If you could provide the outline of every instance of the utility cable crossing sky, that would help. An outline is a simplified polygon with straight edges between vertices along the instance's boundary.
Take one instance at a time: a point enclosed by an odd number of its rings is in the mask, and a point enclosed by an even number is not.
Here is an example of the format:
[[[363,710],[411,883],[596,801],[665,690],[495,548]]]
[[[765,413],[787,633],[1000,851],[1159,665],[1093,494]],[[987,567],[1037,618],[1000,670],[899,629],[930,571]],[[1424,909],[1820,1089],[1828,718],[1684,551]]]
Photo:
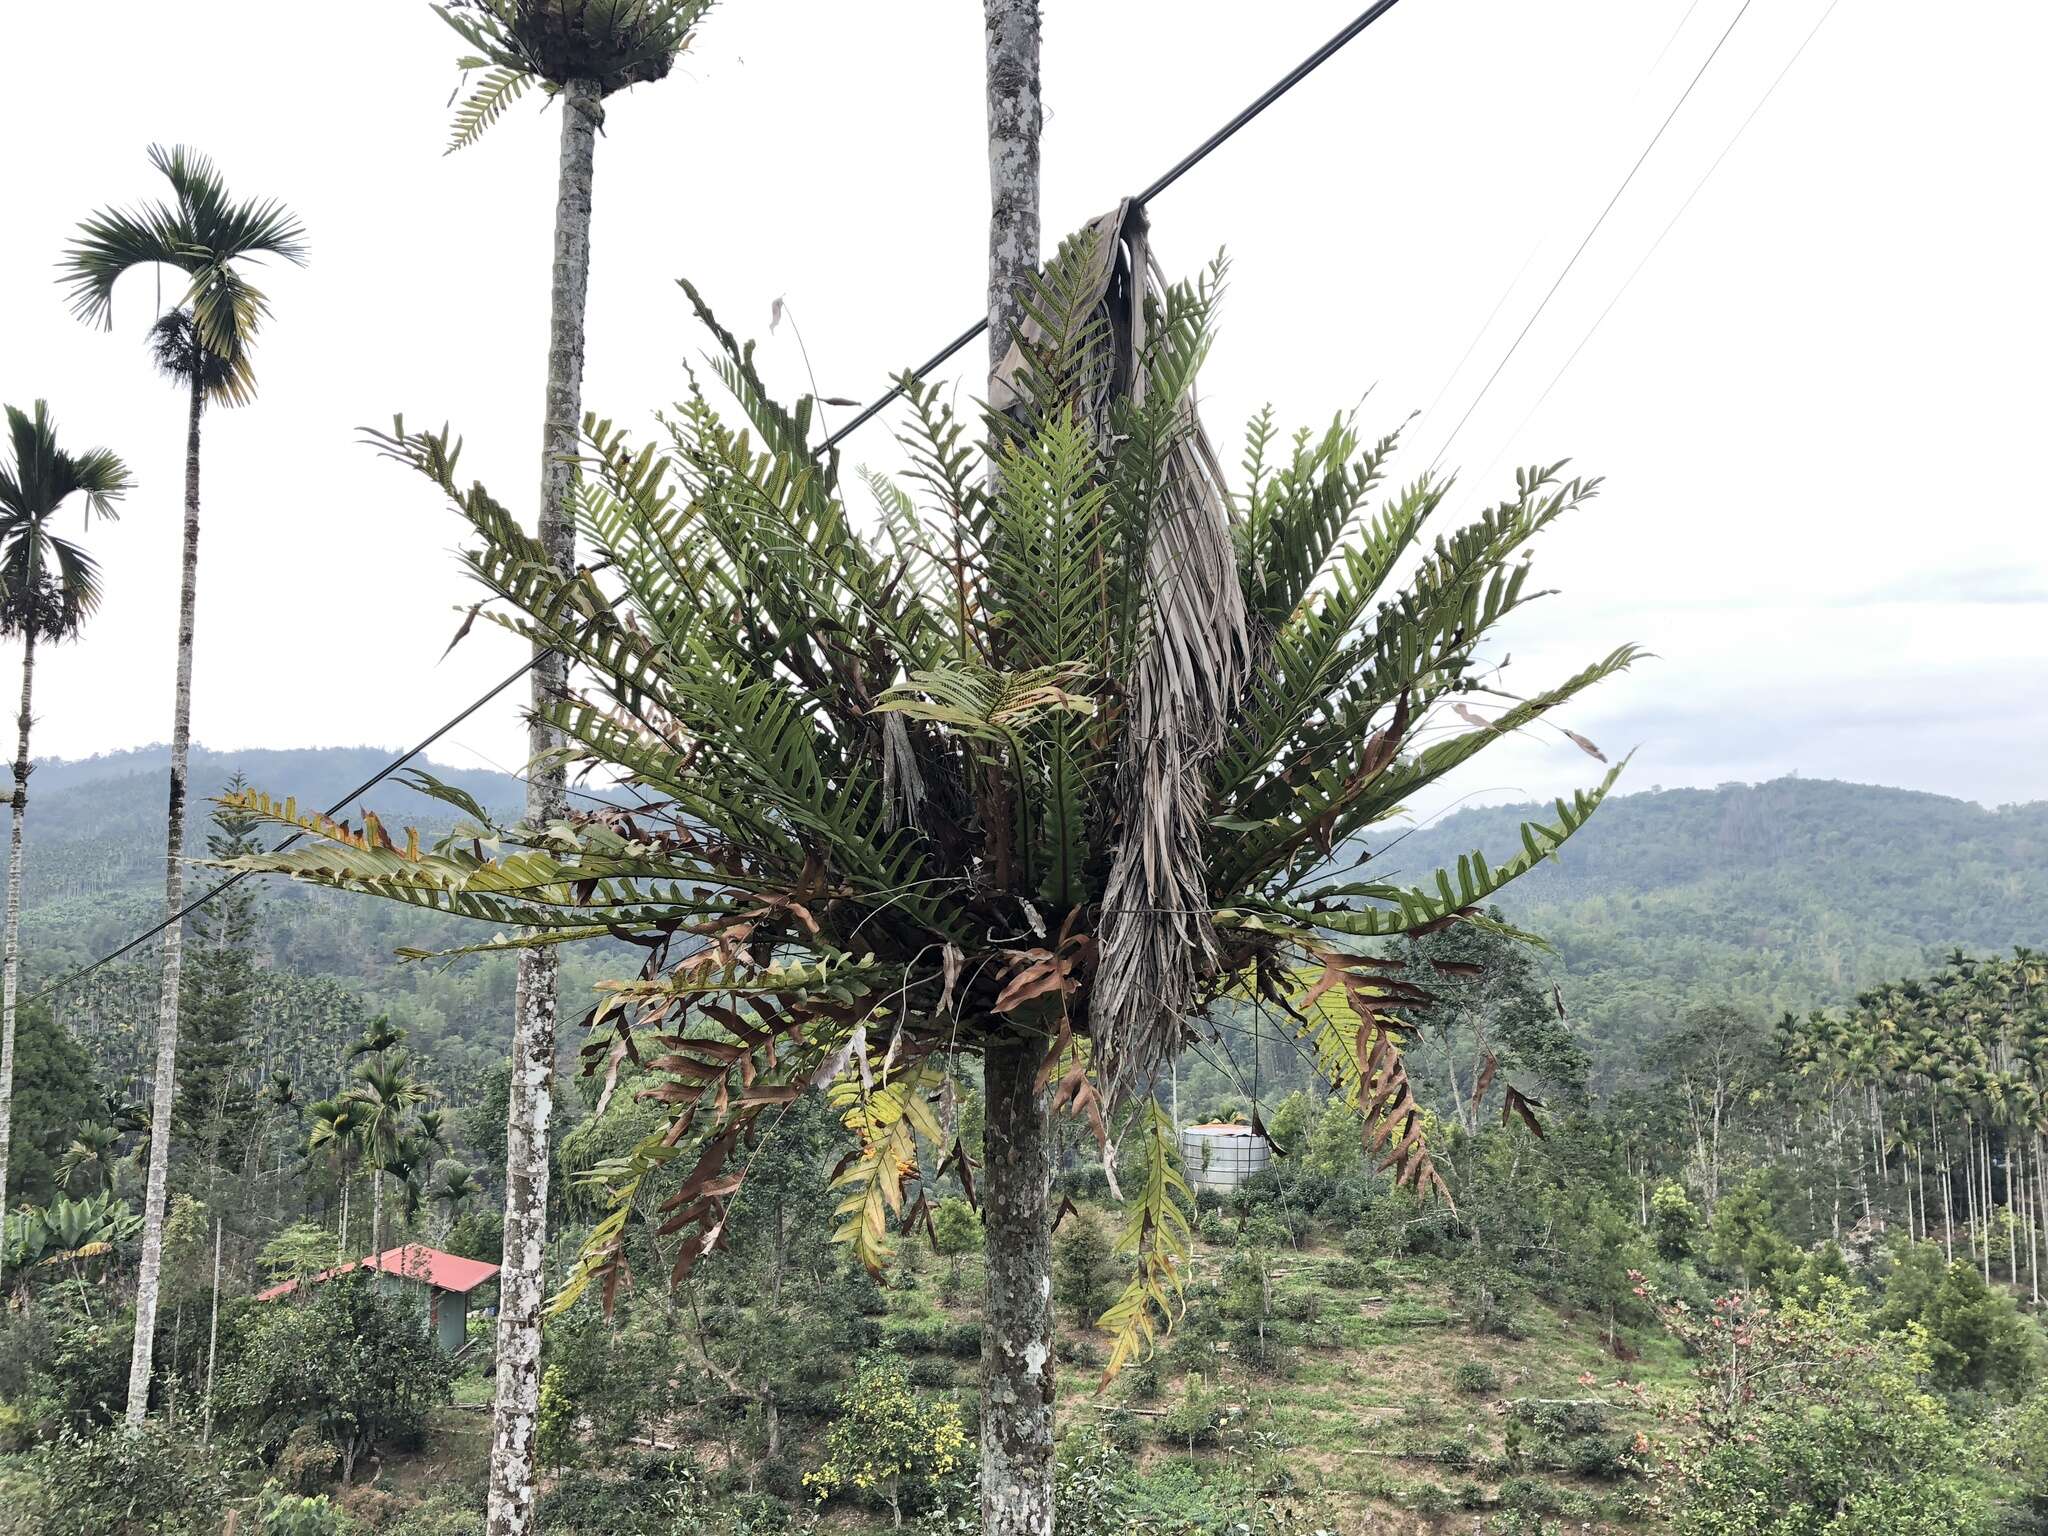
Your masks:
[[[1140,205],[1152,201],[1391,10],[1399,0],[1377,0],[1134,198]],[[362,795],[397,772],[530,673],[546,652],[536,652],[531,658],[323,813],[329,820],[340,816]],[[78,982],[169,929],[250,876],[244,870],[226,878],[156,924],[111,951],[40,989],[30,1001],[47,997]],[[907,383],[922,379],[987,329],[984,316],[817,446],[814,456],[826,454],[899,397]],[[270,851],[281,851],[305,837],[295,832]]]

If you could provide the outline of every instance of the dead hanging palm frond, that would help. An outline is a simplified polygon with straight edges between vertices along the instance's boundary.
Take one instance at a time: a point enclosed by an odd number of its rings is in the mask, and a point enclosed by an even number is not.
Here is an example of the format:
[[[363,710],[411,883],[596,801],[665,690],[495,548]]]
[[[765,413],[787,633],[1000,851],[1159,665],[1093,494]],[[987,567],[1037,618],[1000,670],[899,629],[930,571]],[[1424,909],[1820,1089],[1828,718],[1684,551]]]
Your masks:
[[[1202,840],[1207,818],[1206,764],[1221,748],[1251,660],[1248,621],[1219,466],[1201,423],[1191,383],[1200,361],[1200,327],[1179,322],[1151,256],[1144,209],[1128,201],[1089,225],[1090,254],[1077,275],[1088,291],[1083,345],[1050,346],[1044,318],[1033,312],[993,382],[991,406],[1013,415],[1031,399],[1067,399],[1093,431],[1104,459],[1129,451],[1151,456],[1154,481],[1135,502],[1144,575],[1136,621],[1136,663],[1123,680],[1127,714],[1112,799],[1114,842],[1098,933],[1099,957],[1089,1013],[1096,1060],[1111,1103],[1149,1076],[1180,1046],[1184,1019],[1197,1003],[1197,979],[1213,973],[1220,958],[1210,913]],[[1038,357],[1066,357],[1072,374],[1060,379],[1026,378]]]

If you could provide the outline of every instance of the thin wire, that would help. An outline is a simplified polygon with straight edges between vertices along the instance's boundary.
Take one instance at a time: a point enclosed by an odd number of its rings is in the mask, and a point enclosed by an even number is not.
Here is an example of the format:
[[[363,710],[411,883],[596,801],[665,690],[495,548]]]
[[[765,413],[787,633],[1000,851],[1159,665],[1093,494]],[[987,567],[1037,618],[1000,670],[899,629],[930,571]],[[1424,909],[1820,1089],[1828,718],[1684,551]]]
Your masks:
[[[1620,301],[1773,95],[1840,2],[1832,0],[1682,203],[1525,414],[1479,480],[1483,482],[1507,452]]]
[[[1157,179],[1132,199],[1138,205],[1147,205],[1394,7],[1398,0],[1377,0]],[[985,331],[988,322],[983,316],[898,383],[859,412],[846,426],[827,436],[816,451],[822,456],[901,396],[906,383],[919,382]]]
[[[1430,464],[1432,471],[1443,461],[1457,437],[1473,415],[1619,201],[1752,4],[1754,0],[1745,0],[1739,9],[1602,210],[1495,367]]]
[[[1378,0],[1142,192],[1135,201],[1143,204],[1155,198],[1392,8],[1399,0]],[[331,817],[435,743],[446,733],[528,674],[551,652],[537,650],[523,665],[400,758],[393,761],[326,814]],[[35,994],[31,1002],[84,977],[148,941],[247,877],[244,871],[219,884],[144,933]],[[893,385],[812,452],[820,458],[902,395],[904,382]],[[914,371],[906,382],[921,380],[986,330],[987,322],[983,316]],[[282,851],[305,834],[296,832],[270,852]]]
[[[421,742],[356,787],[322,815],[330,819],[340,814],[361,796],[385,780],[528,673],[538,661],[534,657],[429,734]],[[85,966],[39,989],[28,1001],[36,1001],[91,974],[147,942],[247,878],[254,872],[243,870],[223,880],[146,931]],[[269,852],[281,852],[307,835],[303,830],[290,835]]]

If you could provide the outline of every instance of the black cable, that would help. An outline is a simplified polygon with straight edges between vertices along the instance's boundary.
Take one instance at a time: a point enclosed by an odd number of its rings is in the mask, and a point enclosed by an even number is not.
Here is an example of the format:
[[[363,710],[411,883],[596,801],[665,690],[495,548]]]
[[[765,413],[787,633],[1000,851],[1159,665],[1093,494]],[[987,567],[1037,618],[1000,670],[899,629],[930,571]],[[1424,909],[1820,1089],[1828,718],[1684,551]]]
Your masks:
[[[1379,0],[1360,14],[1133,199],[1138,205],[1148,204],[1395,6],[1398,0]],[[901,396],[904,386],[898,383],[859,412],[847,425],[826,437],[817,450],[821,454],[829,451]],[[910,374],[909,381],[920,381],[985,331],[988,323],[983,316]]]
[[[1745,0],[1735,15],[1602,210],[1495,367],[1430,464],[1432,471],[1440,464],[1463,429],[1608,217],[1751,5],[1752,0]]]
[[[328,820],[337,816],[353,802],[393,774],[527,674],[539,663],[541,652],[537,654],[436,729],[407,752],[393,760],[323,813]],[[87,976],[152,939],[253,874],[245,869],[223,880],[151,928],[80,969],[53,982],[26,1000],[35,1001]],[[268,852],[279,852],[308,835],[302,830],[290,835]]]
[[[1155,198],[1392,8],[1399,0],[1378,0],[1135,198],[1141,204]],[[353,800],[395,772],[532,670],[547,652],[537,652],[524,665],[357,789],[325,815],[335,816]],[[245,871],[225,880],[136,938],[34,994],[36,1000],[91,973],[151,939],[248,876]],[[901,396],[904,386],[899,382],[868,405],[845,426],[826,437],[813,453],[821,457]],[[984,316],[914,370],[909,379],[919,380],[945,362],[988,328]],[[304,835],[297,832],[269,852],[280,851]]]

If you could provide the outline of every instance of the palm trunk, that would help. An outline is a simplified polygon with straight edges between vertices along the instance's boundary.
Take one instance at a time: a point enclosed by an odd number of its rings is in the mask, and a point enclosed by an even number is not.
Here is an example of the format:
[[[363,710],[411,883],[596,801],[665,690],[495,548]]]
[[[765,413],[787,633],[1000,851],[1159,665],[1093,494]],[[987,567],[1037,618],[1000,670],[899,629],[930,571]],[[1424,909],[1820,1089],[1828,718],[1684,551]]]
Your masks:
[[[169,925],[164,933],[149,1166],[144,1211],[144,1236],[136,1294],[136,1316],[126,1408],[126,1424],[138,1429],[146,1415],[153,1360],[154,1325],[159,1297],[171,1132],[175,1097],[182,953],[182,921],[175,916],[183,904],[184,876],[182,857],[190,735],[200,504],[200,434],[205,389],[196,368],[190,393],[176,679],[169,782],[165,902]]]
[[[529,1536],[535,1527],[534,1440],[537,1423],[548,1174],[548,1142],[559,994],[558,958],[552,948],[523,950],[519,959],[512,1081],[508,1109],[505,1219],[487,1536]],[[580,422],[595,141],[604,116],[600,88],[594,81],[570,80],[561,91],[561,126],[551,300],[551,318],[538,533],[550,559],[565,577],[574,570],[574,543],[569,511]],[[528,818],[541,826],[566,814],[566,773],[555,752],[561,741],[541,712],[566,692],[562,659],[546,652],[531,673],[534,716],[529,728]]]
[[[18,719],[18,749],[15,763],[4,937],[4,974],[0,974],[0,1214],[7,1210],[7,1200],[20,950],[19,945],[23,873],[23,841],[30,757],[31,710],[35,641],[33,622],[25,630],[21,703]],[[4,1266],[4,1250],[0,1250],[0,1266]]]
[[[985,1536],[1048,1536],[1052,1529],[1054,1369],[1052,1359],[1050,1168],[1046,1096],[1033,1087],[1041,1052],[1029,1038],[992,1041],[985,1057],[986,1155],[983,1215],[987,1230],[987,1286],[983,1351],[981,1515]]]
[[[213,1412],[213,1396],[217,1351],[222,1246],[224,1233],[224,1220],[217,1215],[208,1345],[207,1364],[201,1440],[202,1452],[209,1443]]]
[[[381,1167],[373,1166],[371,1170],[373,1197],[372,1220],[372,1239],[369,1251],[374,1255],[381,1255],[384,1250],[384,1197],[383,1174]]]
[[[983,1357],[981,1445],[981,1523],[984,1536],[1049,1536],[1053,1528],[1053,1395],[1048,1100],[1034,1085],[1041,1052],[1030,1039],[993,1039],[985,1055],[987,1279]],[[990,180],[988,334],[991,376],[1001,366],[1023,317],[1022,292],[1038,268],[1040,244],[1040,26],[1037,0],[985,0],[987,123]]]

